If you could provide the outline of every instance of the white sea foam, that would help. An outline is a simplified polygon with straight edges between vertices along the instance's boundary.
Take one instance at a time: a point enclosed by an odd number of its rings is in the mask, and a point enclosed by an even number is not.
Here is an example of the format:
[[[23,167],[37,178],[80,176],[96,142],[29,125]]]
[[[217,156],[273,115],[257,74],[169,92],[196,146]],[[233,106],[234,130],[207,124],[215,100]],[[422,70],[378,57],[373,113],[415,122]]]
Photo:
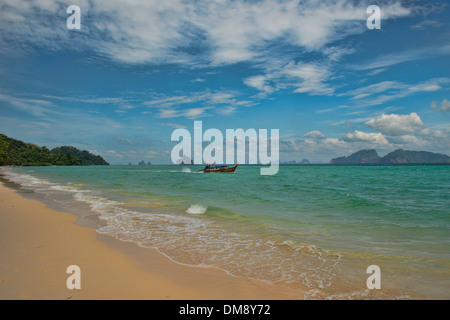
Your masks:
[[[7,169],[3,170],[2,171],[2,172],[8,180],[12,181],[25,187],[31,187],[48,186],[52,184],[47,180],[38,178],[24,173],[17,173]]]
[[[200,215],[205,213],[207,211],[207,207],[200,204],[192,204],[186,211],[187,213]]]
[[[50,190],[61,191],[76,193],[82,191],[73,186],[67,185],[66,186],[62,185],[51,185],[49,188]]]
[[[113,200],[108,199],[104,197],[98,196],[89,192],[89,190],[80,191],[73,196],[77,200],[88,204],[91,210],[101,215],[113,212],[117,212],[121,203]]]
[[[309,288],[327,288],[332,282],[340,259],[328,254],[317,247],[298,243],[288,240],[282,242],[261,239],[254,235],[247,235],[226,230],[221,226],[206,219],[200,219],[195,216],[207,213],[207,206],[200,204],[191,204],[185,212],[193,216],[173,214],[163,214],[148,212],[138,212],[131,210],[123,203],[107,198],[103,194],[73,185],[54,184],[25,174],[19,174],[14,178],[32,186],[41,185],[44,192],[68,192],[76,200],[87,204],[93,212],[98,213],[106,225],[97,230],[97,232],[110,235],[122,240],[131,241],[145,247],[152,247],[157,249],[178,262],[190,265],[211,266],[217,267],[231,274],[253,278],[294,287],[301,286]]]

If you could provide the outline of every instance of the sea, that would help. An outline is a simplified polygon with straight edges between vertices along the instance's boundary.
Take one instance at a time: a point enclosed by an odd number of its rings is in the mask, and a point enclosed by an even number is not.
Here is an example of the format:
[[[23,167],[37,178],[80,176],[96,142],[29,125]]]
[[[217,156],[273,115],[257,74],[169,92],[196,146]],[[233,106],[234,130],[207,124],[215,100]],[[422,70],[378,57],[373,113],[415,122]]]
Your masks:
[[[260,166],[239,166],[235,173],[202,173],[202,166],[161,165],[141,166],[124,166],[50,167],[6,167],[0,169],[3,178],[45,202],[85,218],[90,217],[99,222],[95,227],[98,233],[157,250],[177,263],[193,266],[212,266],[238,277],[255,279],[297,290],[307,299],[450,299],[450,166],[281,166],[278,173],[272,176],[260,175]],[[377,266],[377,272],[372,271],[371,266]],[[377,282],[380,289],[372,287]]]

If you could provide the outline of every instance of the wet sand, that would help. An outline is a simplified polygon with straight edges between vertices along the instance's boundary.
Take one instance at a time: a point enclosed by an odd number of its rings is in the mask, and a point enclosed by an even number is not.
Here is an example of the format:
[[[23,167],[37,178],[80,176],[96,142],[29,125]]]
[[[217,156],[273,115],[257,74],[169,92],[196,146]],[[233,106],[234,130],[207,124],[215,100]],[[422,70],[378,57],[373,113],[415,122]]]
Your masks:
[[[25,198],[0,182],[0,299],[58,299],[123,299],[188,300],[231,299],[272,300],[303,299],[303,294],[299,291],[273,285],[260,281],[235,277],[215,268],[192,267],[178,264],[156,250],[140,247],[133,243],[122,242],[111,237],[98,234],[93,227],[77,224],[78,217],[73,214],[48,208],[45,204],[36,200]],[[66,281],[71,275],[66,272],[69,265],[78,265],[81,271],[81,289],[67,289]]]

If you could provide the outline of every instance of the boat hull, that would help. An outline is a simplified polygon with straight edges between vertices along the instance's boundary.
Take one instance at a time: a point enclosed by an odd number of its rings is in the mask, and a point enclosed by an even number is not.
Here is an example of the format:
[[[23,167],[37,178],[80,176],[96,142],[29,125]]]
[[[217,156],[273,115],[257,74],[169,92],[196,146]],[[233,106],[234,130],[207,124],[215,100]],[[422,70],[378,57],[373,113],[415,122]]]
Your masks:
[[[238,165],[237,164],[233,167],[226,167],[218,168],[204,169],[204,173],[231,173],[235,172],[236,169]]]

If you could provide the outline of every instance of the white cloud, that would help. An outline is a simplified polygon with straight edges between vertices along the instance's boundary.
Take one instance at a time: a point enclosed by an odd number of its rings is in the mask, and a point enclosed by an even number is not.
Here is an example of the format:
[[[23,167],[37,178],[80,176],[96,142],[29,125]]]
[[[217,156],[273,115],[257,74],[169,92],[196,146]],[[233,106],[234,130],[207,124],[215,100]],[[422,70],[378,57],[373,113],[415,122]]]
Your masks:
[[[158,158],[160,154],[159,153],[158,151],[153,150],[149,150],[144,153],[145,157],[153,159]]]
[[[184,117],[189,119],[193,119],[207,116],[211,116],[211,113],[207,113],[206,110],[213,110],[220,115],[230,115],[237,111],[239,107],[249,107],[255,104],[255,101],[241,100],[239,98],[239,93],[234,91],[218,91],[216,92],[206,91],[194,92],[178,95],[180,96],[159,96],[143,103],[145,106],[159,109],[159,118],[167,118]]]
[[[335,92],[328,82],[332,76],[330,64],[355,51],[344,45],[330,45],[347,36],[365,32],[366,9],[370,1],[337,0],[333,1],[301,0],[258,0],[254,1],[238,0],[203,1],[161,0],[95,0],[74,0],[70,3],[79,5],[82,12],[82,29],[76,32],[67,30],[65,26],[67,4],[61,0],[48,0],[18,1],[5,0],[0,12],[0,51],[29,53],[36,47],[51,50],[88,50],[121,63],[154,64],[175,63],[190,67],[226,65],[241,62],[248,62],[262,68],[263,72],[244,80],[245,84],[260,91],[260,97],[282,89],[291,89],[295,92],[313,95],[330,95]],[[317,52],[325,57],[326,63],[317,62],[293,61],[293,51],[284,51],[286,56],[280,58],[279,45],[295,48],[295,52]],[[402,6],[400,0],[391,0],[383,6],[383,20],[411,15],[411,10]],[[204,80],[199,78],[191,81],[200,82]]]
[[[187,128],[186,126],[174,123],[164,123],[166,124],[162,124],[170,127],[171,127],[175,129],[183,129]]]
[[[417,113],[411,113],[406,115],[388,114],[384,114],[376,118],[371,119],[366,122],[365,125],[380,132],[386,139],[389,143],[397,147],[408,148],[412,149],[423,148],[430,150],[447,153],[448,147],[450,147],[450,136],[447,130],[429,129]]]
[[[268,79],[267,76],[263,75],[258,75],[250,77],[244,79],[244,82],[247,86],[252,87],[260,91],[262,91],[266,93],[271,93],[275,90],[274,89],[273,87],[267,84]]]
[[[110,156],[115,157],[121,159],[125,157],[124,155],[114,150],[109,150],[105,152],[104,153],[105,156]]]
[[[122,144],[129,145],[135,145],[136,143],[128,139],[121,137],[115,137],[114,140],[115,141]]]
[[[173,106],[173,105],[177,105],[191,103],[195,102],[195,99],[191,97],[184,95],[180,95],[182,96],[175,96],[159,98],[153,99],[144,103],[146,105],[150,107],[167,108],[169,108]]]
[[[377,130],[384,134],[391,136],[401,136],[401,135],[418,133],[425,128],[425,125],[417,113],[412,113],[408,115],[387,114],[383,114],[377,118],[369,120],[365,124],[373,129]]]
[[[430,20],[425,20],[417,24],[411,26],[410,28],[413,29],[418,30],[422,30],[430,27],[434,27],[435,28],[440,27],[444,25],[445,24],[437,20],[429,19]]]
[[[197,78],[190,81],[193,82],[197,82],[197,83],[201,82],[205,82],[207,80],[202,78],[201,78]]]
[[[351,96],[351,100],[357,100],[357,106],[360,107],[372,106],[382,104],[397,99],[424,92],[434,92],[443,89],[443,86],[450,83],[450,78],[435,78],[420,83],[412,84],[408,84],[396,81],[386,81],[369,85],[370,86],[363,87],[340,94],[337,96]]]
[[[442,79],[436,79],[436,81],[431,80],[423,83],[411,86],[408,89],[408,93],[423,92],[432,92],[440,90],[442,88],[441,84],[444,83],[449,82],[448,79],[440,78]]]
[[[432,102],[431,105],[432,108],[438,110],[445,112],[446,112],[450,111],[450,101],[449,101],[445,99],[438,105],[436,102]]]
[[[414,146],[414,148],[420,147],[426,145],[427,141],[423,138],[412,135],[403,135],[399,136],[393,136],[389,137],[389,139],[393,144],[400,145],[407,145]]]
[[[377,68],[379,69],[375,69],[367,74],[370,76],[374,76],[383,72],[387,70],[387,68]]]
[[[344,135],[342,139],[345,141],[350,142],[367,142],[372,143],[376,145],[385,145],[389,144],[389,143],[386,138],[382,133],[369,133],[357,130],[356,130],[352,133],[348,133]]]
[[[351,143],[335,138],[328,138],[326,139],[296,139],[280,140],[280,159],[288,160],[293,158],[300,159],[306,158],[313,161],[321,161],[325,160],[328,162],[329,160],[337,155],[348,154],[358,151],[361,144]]]
[[[312,159],[319,156],[323,159],[332,158],[338,155],[348,155],[362,149],[373,149],[391,151],[400,148],[412,150],[425,150],[435,152],[448,153],[450,146],[450,135],[448,129],[443,128],[439,130],[428,128],[417,113],[411,113],[406,115],[390,114],[383,114],[377,117],[364,120],[366,126],[378,132],[367,132],[357,129],[344,134],[341,139],[335,138],[316,138],[326,136],[317,131],[311,131],[304,135],[303,138],[289,139],[280,141],[280,150],[284,159],[288,159],[305,157]]]
[[[290,76],[299,80],[296,85],[294,92],[299,93],[308,93],[312,95],[326,95],[334,93],[334,89],[328,86],[326,82],[330,76],[330,72],[326,66],[321,66],[314,64],[308,64],[298,63],[295,65],[290,64],[283,70],[286,75]]]
[[[47,95],[43,95],[41,96],[47,99],[65,101],[77,102],[97,104],[118,104],[119,108],[126,109],[131,109],[135,107],[128,104],[127,105],[127,100],[125,98],[121,97],[81,97],[61,96]]]
[[[356,52],[356,49],[352,48],[341,47],[337,47],[333,46],[335,47],[328,47],[323,49],[323,53],[329,60],[334,61],[339,61],[344,55],[348,55],[353,53]]]
[[[384,55],[376,58],[369,62],[356,65],[352,67],[355,70],[368,70],[384,68],[403,63],[411,61],[415,61],[419,60],[428,59],[441,56],[447,56],[450,52],[450,45],[441,45],[443,46],[429,47],[418,49],[409,50],[401,52],[397,52]]]
[[[171,118],[178,117],[182,114],[179,111],[171,109],[160,109],[159,118]]]
[[[325,139],[326,137],[326,135],[319,131],[311,131],[307,133],[302,136],[305,137],[315,139]]]
[[[37,99],[23,98],[8,94],[4,94],[0,93],[0,101],[14,109],[35,117],[43,118],[47,119],[48,115],[53,115],[60,114],[62,110],[58,110],[58,107],[51,102],[47,100]]]
[[[291,88],[296,93],[306,93],[312,95],[331,95],[335,90],[326,83],[332,75],[327,64],[320,65],[315,63],[308,63],[298,62],[299,63],[289,62],[282,65],[276,63],[266,66],[266,73],[263,75],[257,75],[244,79],[244,83],[249,86],[266,93],[271,93],[283,89]]]
[[[208,103],[213,104],[232,104],[236,103],[235,94],[228,92],[216,92],[214,93],[207,93],[200,95],[200,99],[208,101]]]
[[[219,114],[228,116],[234,114],[236,112],[237,108],[232,106],[227,106],[223,107],[219,107],[217,110],[218,115]]]
[[[352,99],[359,99],[357,100],[376,94],[403,88],[405,87],[404,85],[398,82],[394,81],[386,81],[374,84],[364,87],[353,90],[339,95],[344,96],[352,96]]]
[[[72,48],[87,48],[116,61],[128,63],[188,63],[194,65],[198,63],[217,65],[234,63],[261,58],[273,42],[283,43],[311,50],[321,50],[328,44],[351,34],[365,32],[365,12],[370,1],[356,2],[349,0],[337,0],[332,2],[311,0],[261,0],[257,1],[231,0],[214,1],[150,0],[98,0],[94,1],[82,0],[74,0],[69,3],[80,6],[83,18],[80,31],[76,33],[67,31],[64,23],[68,16],[65,12],[68,3],[58,0],[3,0],[0,12],[0,28],[3,34],[1,47],[5,50],[12,40],[18,45],[16,49],[27,47],[29,51],[35,46],[53,50]],[[383,6],[383,18],[387,19],[411,15],[411,10],[402,6],[400,1],[393,0]],[[344,49],[336,47],[329,52],[333,59],[338,59]],[[194,45],[203,50],[194,56],[190,50]]]
[[[158,117],[163,119],[165,118],[169,118],[184,117],[190,119],[194,119],[207,116],[210,116],[210,114],[206,113],[206,110],[213,108],[211,107],[199,107],[197,108],[190,108],[178,110],[176,109],[161,109],[160,108]]]
[[[205,111],[211,108],[205,107],[201,107],[203,108],[193,108],[187,109],[182,111],[182,115],[190,119],[194,119],[203,116],[201,117],[206,116]]]

